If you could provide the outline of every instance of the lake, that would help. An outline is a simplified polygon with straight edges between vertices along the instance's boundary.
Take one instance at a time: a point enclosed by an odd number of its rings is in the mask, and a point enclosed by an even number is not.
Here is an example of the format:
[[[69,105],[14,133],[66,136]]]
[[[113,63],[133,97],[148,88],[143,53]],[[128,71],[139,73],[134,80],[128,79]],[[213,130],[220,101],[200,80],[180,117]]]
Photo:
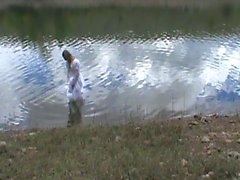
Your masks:
[[[143,121],[188,115],[217,113],[227,115],[239,113],[240,107],[239,81],[240,73],[240,7],[230,5],[216,8],[95,8],[69,9],[46,9],[38,10],[19,8],[0,11],[0,108],[0,130],[15,129],[64,127],[68,125],[69,114],[68,101],[66,94],[67,72],[65,62],[61,55],[63,50],[67,49],[80,60],[82,74],[85,80],[84,95],[85,102],[81,112],[82,116],[81,124],[85,125],[100,124],[118,124],[133,121]]]

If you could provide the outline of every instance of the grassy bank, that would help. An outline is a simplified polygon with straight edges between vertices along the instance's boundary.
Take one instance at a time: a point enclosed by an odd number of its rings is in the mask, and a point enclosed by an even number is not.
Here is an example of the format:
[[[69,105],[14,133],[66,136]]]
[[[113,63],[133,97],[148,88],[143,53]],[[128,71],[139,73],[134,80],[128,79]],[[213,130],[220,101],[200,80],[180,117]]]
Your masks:
[[[145,124],[131,124],[115,126],[79,127],[46,130],[30,131],[6,132],[0,134],[0,179],[110,179],[193,179],[206,178],[217,179],[240,178],[240,135],[239,131],[240,125],[239,117],[220,117],[216,116],[206,117],[196,117],[185,119],[171,120],[164,122],[153,122]]]

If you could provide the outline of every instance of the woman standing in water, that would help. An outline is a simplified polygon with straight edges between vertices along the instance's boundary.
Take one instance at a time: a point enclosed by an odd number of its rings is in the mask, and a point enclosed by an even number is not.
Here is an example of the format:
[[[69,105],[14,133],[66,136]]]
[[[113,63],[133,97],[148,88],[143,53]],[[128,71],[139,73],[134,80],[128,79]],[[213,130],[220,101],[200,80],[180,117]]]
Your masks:
[[[62,55],[64,59],[67,63],[68,75],[67,74],[68,80],[68,86],[67,95],[69,99],[69,118],[68,125],[72,125],[80,123],[82,118],[81,109],[83,105],[83,99],[82,95],[83,91],[83,80],[82,76],[80,72],[80,64],[79,60],[72,55],[69,51],[65,50],[62,53]]]

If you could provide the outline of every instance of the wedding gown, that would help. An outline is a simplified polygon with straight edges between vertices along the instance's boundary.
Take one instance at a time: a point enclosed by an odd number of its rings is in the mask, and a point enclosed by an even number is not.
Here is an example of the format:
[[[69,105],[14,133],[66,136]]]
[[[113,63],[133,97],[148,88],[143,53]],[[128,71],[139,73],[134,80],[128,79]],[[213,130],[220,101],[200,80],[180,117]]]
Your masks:
[[[84,82],[82,74],[80,72],[80,64],[79,60],[75,58],[71,63],[71,64],[66,65],[68,66],[68,81],[67,96],[70,101],[72,100],[75,101],[82,99],[83,90]]]

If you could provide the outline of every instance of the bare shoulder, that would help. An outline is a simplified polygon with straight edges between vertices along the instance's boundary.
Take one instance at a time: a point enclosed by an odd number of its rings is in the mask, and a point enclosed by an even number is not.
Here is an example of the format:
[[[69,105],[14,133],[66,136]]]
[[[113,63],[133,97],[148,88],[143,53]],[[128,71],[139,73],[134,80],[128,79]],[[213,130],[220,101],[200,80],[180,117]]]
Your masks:
[[[75,64],[80,64],[80,62],[76,57],[72,62],[72,64],[77,65]]]
[[[76,58],[75,58],[72,63],[72,66],[75,67],[80,67],[80,61]]]

